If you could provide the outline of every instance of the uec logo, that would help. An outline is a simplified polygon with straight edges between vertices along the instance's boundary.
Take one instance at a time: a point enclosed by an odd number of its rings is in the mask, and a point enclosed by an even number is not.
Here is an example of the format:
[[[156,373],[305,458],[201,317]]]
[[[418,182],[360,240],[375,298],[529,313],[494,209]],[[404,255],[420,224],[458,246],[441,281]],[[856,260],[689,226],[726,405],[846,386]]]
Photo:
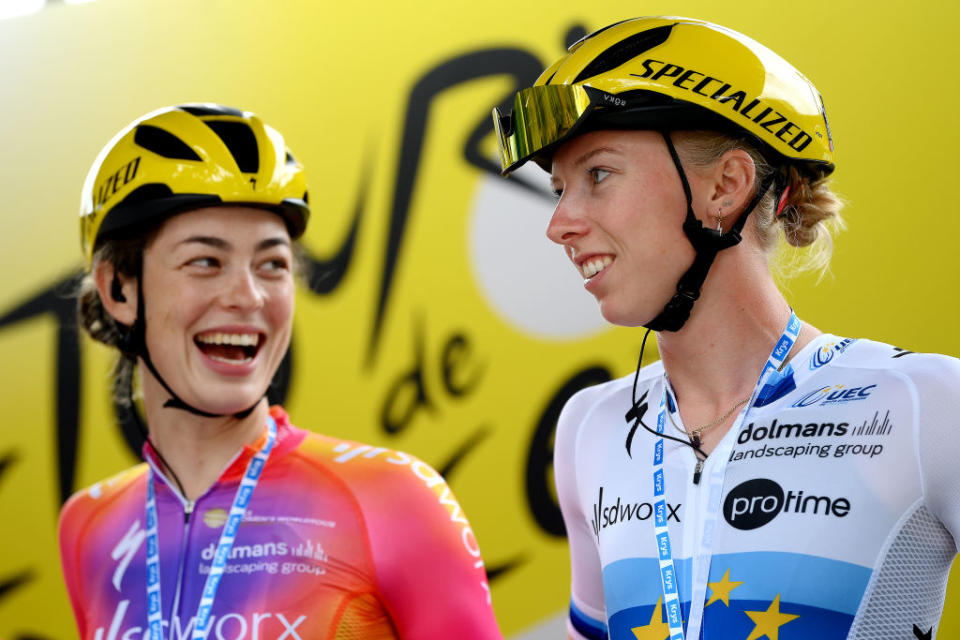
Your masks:
[[[865,399],[870,396],[871,392],[877,385],[874,384],[861,387],[850,387],[848,388],[844,385],[825,386],[804,396],[790,406],[799,408],[811,406],[819,403],[820,405],[843,403]]]

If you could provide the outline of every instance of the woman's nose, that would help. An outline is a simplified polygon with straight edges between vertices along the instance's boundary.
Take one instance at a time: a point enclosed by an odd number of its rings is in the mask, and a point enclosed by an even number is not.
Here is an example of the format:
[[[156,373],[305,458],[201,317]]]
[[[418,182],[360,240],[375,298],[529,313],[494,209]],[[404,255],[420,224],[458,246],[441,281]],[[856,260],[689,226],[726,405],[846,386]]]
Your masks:
[[[252,272],[247,269],[239,269],[231,274],[222,296],[226,307],[235,308],[246,310],[257,309],[263,305],[264,299],[263,292]]]
[[[582,213],[573,200],[569,198],[564,194],[558,202],[547,228],[546,235],[552,241],[558,244],[566,244],[572,240],[585,234],[588,230],[588,226]]]

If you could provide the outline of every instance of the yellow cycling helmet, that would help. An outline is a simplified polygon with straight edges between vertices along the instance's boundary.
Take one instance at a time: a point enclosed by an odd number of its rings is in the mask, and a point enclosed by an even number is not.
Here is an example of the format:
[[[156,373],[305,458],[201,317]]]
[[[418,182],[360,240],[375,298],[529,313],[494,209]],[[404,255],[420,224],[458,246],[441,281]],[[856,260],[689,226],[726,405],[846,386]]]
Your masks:
[[[626,20],[597,31],[571,46],[566,55],[548,68],[532,87],[518,92],[511,115],[493,110],[504,176],[532,159],[549,171],[550,156],[559,144],[575,135],[592,129],[711,129],[745,131],[782,159],[805,166],[819,176],[833,171],[833,147],[822,99],[813,84],[790,64],[758,42],[727,28],[696,19],[660,16]]]
[[[293,238],[303,234],[309,215],[305,171],[287,149],[282,135],[249,112],[214,104],[187,104],[159,109],[138,119],[119,132],[100,152],[84,183],[80,213],[82,249],[88,268],[99,238],[139,226],[188,209],[227,203],[267,208],[283,216]]]

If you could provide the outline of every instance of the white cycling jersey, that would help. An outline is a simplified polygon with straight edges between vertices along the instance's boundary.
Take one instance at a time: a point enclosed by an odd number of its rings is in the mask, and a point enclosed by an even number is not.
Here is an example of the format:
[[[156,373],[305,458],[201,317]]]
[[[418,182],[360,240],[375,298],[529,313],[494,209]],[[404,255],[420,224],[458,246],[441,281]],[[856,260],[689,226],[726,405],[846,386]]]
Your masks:
[[[942,610],[948,574],[960,537],[960,361],[948,356],[912,353],[874,342],[821,335],[807,345],[757,393],[716,451],[731,445],[725,460],[711,454],[695,484],[696,457],[689,446],[665,439],[664,457],[666,514],[684,623],[690,610],[693,575],[709,567],[700,637],[706,640],[933,639]],[[557,490],[569,538],[572,564],[572,591],[568,629],[573,639],[668,639],[654,526],[654,489],[652,478],[655,436],[624,419],[631,406],[632,375],[581,391],[566,404],[558,425],[555,453]],[[665,377],[661,363],[642,368],[636,391],[644,424],[654,429]],[[708,544],[710,477],[725,467],[714,521],[712,546]],[[675,424],[683,426],[668,384],[667,407]],[[666,434],[681,436],[667,420]]]

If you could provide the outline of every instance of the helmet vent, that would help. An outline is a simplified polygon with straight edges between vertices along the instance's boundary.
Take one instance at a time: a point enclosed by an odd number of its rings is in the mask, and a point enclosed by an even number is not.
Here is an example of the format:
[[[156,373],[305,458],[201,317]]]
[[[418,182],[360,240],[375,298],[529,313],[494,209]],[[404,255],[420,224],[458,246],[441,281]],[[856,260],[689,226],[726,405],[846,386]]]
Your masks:
[[[190,105],[180,105],[178,108],[195,116],[226,116],[243,117],[243,112],[238,109],[226,106],[213,104],[194,104]]]
[[[137,127],[134,137],[134,142],[145,149],[166,158],[195,161],[200,161],[201,159],[194,150],[179,138],[165,130],[151,125],[142,124]]]
[[[580,73],[573,82],[580,82],[620,66],[635,57],[663,43],[667,40],[674,25],[664,25],[635,34],[620,41],[610,47],[593,59]]]
[[[285,164],[290,165],[296,164],[296,162],[294,158],[290,152],[286,150],[285,160]]]
[[[134,190],[125,197],[120,204],[124,206],[136,205],[173,196],[172,190],[167,185],[159,183],[150,183],[142,185]]]
[[[256,137],[248,125],[242,122],[214,120],[204,122],[209,127],[218,135],[231,153],[241,172],[248,173],[256,173],[259,169],[259,152]]]

